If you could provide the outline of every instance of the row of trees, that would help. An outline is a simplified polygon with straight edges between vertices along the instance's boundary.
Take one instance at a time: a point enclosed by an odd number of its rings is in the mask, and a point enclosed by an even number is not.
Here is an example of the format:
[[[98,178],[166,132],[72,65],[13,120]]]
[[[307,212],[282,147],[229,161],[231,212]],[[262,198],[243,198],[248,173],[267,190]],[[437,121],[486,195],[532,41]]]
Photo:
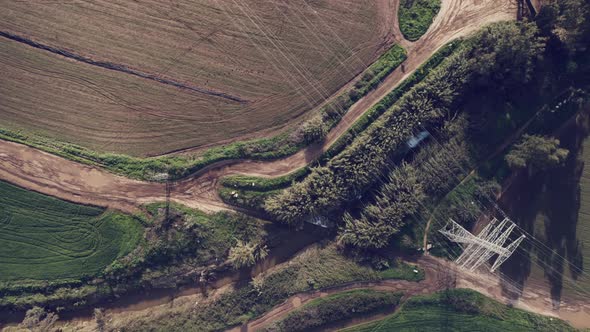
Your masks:
[[[279,221],[294,224],[314,215],[326,213],[339,207],[343,203],[351,199],[374,183],[376,176],[386,168],[389,156],[395,151],[404,146],[405,142],[423,127],[439,126],[454,109],[453,104],[458,101],[458,95],[478,84],[485,84],[485,80],[508,76],[514,80],[527,81],[535,59],[540,56],[542,39],[537,36],[536,27],[529,23],[503,23],[490,26],[476,35],[461,49],[435,70],[422,82],[418,84],[377,120],[348,147],[324,166],[317,168],[303,181],[266,201],[265,209]]]
[[[301,124],[290,136],[290,140],[297,145],[308,145],[317,142],[321,142],[325,137],[329,129],[341,119],[341,118],[356,101],[378,86],[381,82],[383,78],[396,68],[406,59],[406,52],[400,45],[394,45],[373,64],[367,69],[363,75],[348,92],[342,94],[322,108],[322,111]]]
[[[462,118],[451,122],[456,129],[452,129],[452,134],[447,130],[435,141],[422,148],[410,163],[405,162],[391,170],[385,182],[380,188],[376,195],[375,202],[364,207],[358,218],[354,218],[348,212],[343,216],[344,224],[340,230],[339,239],[341,243],[363,249],[377,249],[387,246],[394,235],[398,234],[408,222],[411,216],[417,213],[424,204],[446,193],[472,163],[464,138],[464,132],[467,128],[467,122]]]
[[[417,212],[424,197],[423,189],[416,169],[408,164],[404,163],[399,167],[394,169],[389,175],[387,183],[383,185],[376,198],[376,203],[366,206],[358,219],[354,218],[347,213],[343,216],[344,224],[339,235],[339,242],[361,248],[380,248],[386,246],[392,236],[400,231],[404,224],[407,216]]]

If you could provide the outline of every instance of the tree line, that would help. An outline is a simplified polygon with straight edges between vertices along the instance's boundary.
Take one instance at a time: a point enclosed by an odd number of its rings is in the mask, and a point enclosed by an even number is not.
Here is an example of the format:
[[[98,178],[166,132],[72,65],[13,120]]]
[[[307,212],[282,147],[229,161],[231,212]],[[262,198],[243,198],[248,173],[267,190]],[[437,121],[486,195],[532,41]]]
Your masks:
[[[329,213],[355,197],[358,192],[362,192],[374,183],[377,174],[382,174],[392,153],[404,146],[405,142],[423,127],[430,128],[440,126],[448,115],[453,113],[454,107],[463,92],[478,85],[485,85],[487,81],[509,78],[515,82],[528,80],[534,63],[543,50],[543,38],[539,36],[535,25],[531,23],[515,23],[511,22],[491,25],[478,33],[464,44],[462,48],[431,73],[424,81],[418,84],[380,117],[348,147],[322,167],[315,168],[306,179],[266,201],[265,208],[277,220],[290,224],[296,224],[312,216]]]

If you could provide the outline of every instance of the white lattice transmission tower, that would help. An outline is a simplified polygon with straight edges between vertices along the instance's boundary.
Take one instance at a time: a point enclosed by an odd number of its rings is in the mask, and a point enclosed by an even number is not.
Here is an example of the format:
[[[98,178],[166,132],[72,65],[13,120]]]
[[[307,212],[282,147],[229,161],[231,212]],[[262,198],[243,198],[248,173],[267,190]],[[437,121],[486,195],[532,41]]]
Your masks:
[[[507,240],[516,226],[510,219],[506,218],[500,221],[494,218],[477,236],[466,230],[460,225],[451,219],[449,223],[442,229],[438,231],[443,234],[450,240],[458,244],[463,249],[463,253],[454,261],[461,267],[474,271],[483,264],[489,261],[495,254],[497,257],[489,271],[493,272],[514,253],[518,246],[524,239],[526,235],[522,235],[517,239],[505,246]]]

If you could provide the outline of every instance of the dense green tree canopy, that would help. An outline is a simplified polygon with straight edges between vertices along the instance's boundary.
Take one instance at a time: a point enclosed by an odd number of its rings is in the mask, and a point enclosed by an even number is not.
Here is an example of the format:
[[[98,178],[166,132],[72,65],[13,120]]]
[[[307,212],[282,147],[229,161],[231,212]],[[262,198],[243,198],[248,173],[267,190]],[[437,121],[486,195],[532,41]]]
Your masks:
[[[568,149],[559,148],[560,143],[558,139],[533,135],[524,135],[524,136],[520,143],[516,144],[506,156],[505,158],[508,164],[512,168],[528,168],[532,170],[542,170],[556,166],[562,163],[567,157],[568,153]]]
[[[543,38],[539,37],[537,27],[531,23],[506,22],[492,25],[477,34],[460,50],[448,59],[425,79],[402,97],[342,152],[325,165],[316,169],[303,181],[267,200],[265,208],[277,220],[293,224],[298,223],[311,216],[319,214],[326,214],[339,208],[345,202],[353,199],[356,193],[364,191],[376,181],[376,176],[383,173],[387,166],[391,154],[404,147],[407,140],[425,127],[440,126],[452,111],[461,95],[473,87],[475,81],[490,86],[490,82],[501,79],[523,82],[527,81],[537,58],[542,50]]]

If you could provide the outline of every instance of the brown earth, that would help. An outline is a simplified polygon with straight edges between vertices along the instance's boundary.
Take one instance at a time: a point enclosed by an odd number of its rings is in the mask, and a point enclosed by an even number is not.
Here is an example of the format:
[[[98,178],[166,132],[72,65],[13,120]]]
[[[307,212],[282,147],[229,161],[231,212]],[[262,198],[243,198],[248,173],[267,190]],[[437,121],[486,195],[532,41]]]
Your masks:
[[[230,139],[265,135],[303,120],[309,112],[362,71],[395,42],[389,31],[390,13],[379,9],[394,0],[363,1],[349,0],[304,1],[272,0],[185,0],[171,1],[149,0],[100,0],[86,1],[5,1],[0,12],[0,32],[14,35],[95,61],[106,62],[161,79],[238,98],[241,102],[174,86],[78,61],[2,37],[0,45],[0,86],[2,127],[34,133],[82,145],[96,151],[117,152],[133,155],[156,155],[180,149],[218,143]]]
[[[424,37],[414,43],[402,42],[408,52],[408,58],[403,66],[392,72],[378,88],[357,102],[330,133],[323,145],[309,147],[289,157],[271,162],[247,161],[222,162],[211,166],[186,179],[179,182],[171,189],[171,200],[207,211],[215,211],[231,208],[221,202],[216,192],[217,181],[220,177],[233,174],[242,174],[271,177],[287,174],[305,165],[317,157],[333,143],[369,108],[377,102],[432,55],[438,49],[452,39],[469,34],[484,25],[497,21],[515,19],[516,6],[512,0],[449,0],[442,3],[441,11]],[[0,179],[11,182],[22,187],[79,203],[92,204],[114,208],[129,212],[134,211],[142,204],[152,201],[160,201],[165,199],[165,189],[163,184],[136,181],[112,174],[101,169],[80,164],[21,145],[0,140]],[[395,36],[400,35],[399,30],[394,23],[391,34]],[[399,2],[395,0],[392,8],[397,8]]]

